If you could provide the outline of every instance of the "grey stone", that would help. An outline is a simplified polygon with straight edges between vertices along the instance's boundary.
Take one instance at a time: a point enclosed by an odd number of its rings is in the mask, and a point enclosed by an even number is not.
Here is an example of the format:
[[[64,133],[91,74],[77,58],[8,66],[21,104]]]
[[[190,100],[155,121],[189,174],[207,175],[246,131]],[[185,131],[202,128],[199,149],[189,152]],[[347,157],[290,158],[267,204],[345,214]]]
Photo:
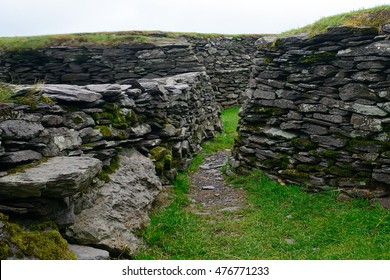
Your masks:
[[[341,115],[331,114],[324,114],[314,113],[313,116],[316,120],[317,119],[325,121],[328,121],[334,123],[341,123],[345,120],[344,119]]]
[[[297,100],[303,98],[302,93],[296,91],[290,90],[286,90],[282,89],[280,90],[276,90],[276,93],[278,97],[279,98],[291,100]]]
[[[102,95],[98,93],[85,89],[79,86],[69,85],[61,85],[63,84],[56,85],[52,85],[48,84],[39,87],[39,90],[43,92],[45,96],[55,101],[75,102],[79,102],[92,103],[97,101],[102,98]]]
[[[355,104],[352,105],[352,110],[357,113],[364,115],[373,116],[387,116],[388,113],[385,111],[381,109],[376,106],[372,106],[355,103]]]
[[[214,190],[215,188],[215,186],[207,185],[209,186],[204,186],[203,185],[202,190]]]
[[[305,132],[311,135],[311,134],[320,135],[324,135],[328,133],[328,129],[324,127],[318,125],[310,124],[304,124],[302,127]]]
[[[209,164],[202,164],[204,165],[200,165],[199,168],[204,170],[208,170],[212,168],[211,167]]]
[[[327,112],[328,110],[325,105],[319,104],[301,104],[298,106],[298,110],[301,112],[306,112],[304,113],[311,112]]]
[[[39,160],[43,157],[42,156],[41,154],[35,151],[31,150],[21,150],[23,151],[9,152],[5,153],[4,155],[0,157],[0,161],[5,164],[9,164],[11,166],[18,164],[20,164],[27,163],[32,161]]]
[[[390,23],[386,23],[388,24],[384,24],[382,28],[382,31],[387,34],[390,34]]]
[[[160,135],[164,137],[172,137],[177,136],[180,132],[181,131],[177,129],[171,124],[166,124],[160,132]]]
[[[83,143],[94,142],[101,140],[103,137],[103,136],[99,129],[95,129],[91,127],[87,127],[79,131],[79,135],[82,140]]]
[[[131,127],[130,129],[131,133],[137,137],[140,137],[145,135],[151,132],[152,130],[149,124],[142,124],[135,127]]]
[[[379,182],[382,182],[388,184],[386,183],[390,182],[390,174],[388,173],[382,173],[377,171],[381,171],[379,170],[375,171],[377,172],[372,173],[372,178]]]
[[[66,236],[74,240],[79,244],[93,244],[110,252],[121,253],[125,249],[133,255],[142,244],[142,240],[133,232],[140,230],[149,223],[148,212],[155,198],[162,188],[159,178],[155,174],[155,168],[151,160],[134,150],[125,149],[119,153],[119,167],[114,173],[109,175],[110,181],[99,188],[91,189],[90,192],[75,198],[75,207],[76,217],[75,224],[66,230]]]
[[[165,53],[160,49],[155,49],[151,50],[145,50],[139,51],[136,53],[136,57],[137,57],[140,59],[156,59],[163,58],[165,57]]]
[[[346,142],[346,140],[344,139],[337,138],[330,136],[324,136],[313,135],[311,138],[313,142],[318,143],[324,146],[329,147],[335,147],[340,148],[345,146]]]
[[[7,120],[0,123],[0,128],[2,131],[2,138],[6,139],[23,140],[28,140],[37,137],[44,128],[41,124],[41,123],[25,121],[26,120]]]
[[[263,36],[265,37],[261,37],[255,42],[255,46],[262,47],[260,48],[265,48],[271,46],[277,38],[276,36]]]
[[[351,76],[352,80],[362,82],[378,82],[383,81],[385,80],[385,76],[383,74],[373,73],[366,71],[367,72],[361,71],[363,72],[358,72],[354,74]]]
[[[123,92],[121,91],[125,91],[130,88],[131,88],[131,85],[108,84],[95,84],[93,85],[89,85],[85,86],[86,89],[100,94],[105,98],[110,97],[108,98],[117,97]]]
[[[292,238],[286,238],[285,240],[287,244],[291,245],[296,243],[296,240]]]
[[[344,56],[348,57],[369,56],[373,55],[380,56],[390,56],[390,42],[387,41],[389,40],[382,40],[384,41],[374,42],[370,44],[358,47],[345,49],[338,52],[337,55],[339,57],[344,57]]]
[[[58,115],[46,115],[42,117],[42,122],[46,127],[49,126],[58,126],[62,124],[63,122],[63,117]]]
[[[268,136],[275,138],[289,139],[293,139],[293,138],[297,137],[297,135],[293,133],[284,131],[276,128],[270,127],[272,128],[267,128],[263,129],[263,133],[267,135]]]
[[[378,100],[378,99],[373,90],[370,89],[362,84],[352,83],[350,83],[340,88],[340,98],[345,101],[354,101],[360,98],[371,100]]]
[[[21,173],[11,174],[0,178],[0,195],[5,198],[49,197],[65,197],[70,196],[76,193],[82,188],[88,186],[101,169],[101,162],[97,159],[86,157],[54,157],[45,162],[41,163],[34,167],[27,169]]]
[[[240,210],[242,208],[239,206],[232,206],[230,207],[223,208],[217,211],[221,212],[235,212]]]
[[[85,246],[81,245],[69,244],[69,248],[74,252],[77,257],[78,260],[108,260],[110,259],[109,252],[105,250],[93,248],[94,247]]]
[[[61,152],[65,151],[79,148],[82,144],[82,140],[79,135],[79,132],[72,129],[70,129],[63,127],[58,128],[47,128],[44,132],[49,142],[46,148],[42,152],[44,156],[57,156],[61,154]]]
[[[83,112],[79,111],[81,112],[71,112],[66,114],[64,120],[64,125],[70,128],[74,129],[79,130],[86,127],[91,127],[95,125],[95,122],[92,117]]]
[[[375,132],[379,132],[383,130],[382,123],[383,122],[379,119],[369,117],[357,114],[353,114],[351,118],[351,123],[355,129],[359,129],[369,131]]]
[[[333,66],[329,65],[319,65],[321,66],[317,66],[313,67],[312,72],[316,75],[322,77],[327,77],[332,76],[337,73],[337,69]]]
[[[252,96],[252,98],[267,99],[268,99],[272,100],[276,98],[276,94],[273,92],[266,91],[262,90],[256,89]]]

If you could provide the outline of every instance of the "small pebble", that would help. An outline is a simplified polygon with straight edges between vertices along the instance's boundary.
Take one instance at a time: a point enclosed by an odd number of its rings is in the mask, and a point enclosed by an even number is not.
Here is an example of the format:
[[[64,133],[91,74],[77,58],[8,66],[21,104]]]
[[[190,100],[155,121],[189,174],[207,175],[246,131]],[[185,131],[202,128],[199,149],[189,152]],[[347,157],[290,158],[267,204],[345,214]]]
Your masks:
[[[294,244],[296,242],[295,239],[290,238],[286,238],[285,241],[289,244]]]
[[[202,190],[213,190],[216,188],[213,186],[204,186],[203,185]]]
[[[199,168],[205,170],[209,170],[210,168],[210,166],[206,164],[204,165],[200,165]]]

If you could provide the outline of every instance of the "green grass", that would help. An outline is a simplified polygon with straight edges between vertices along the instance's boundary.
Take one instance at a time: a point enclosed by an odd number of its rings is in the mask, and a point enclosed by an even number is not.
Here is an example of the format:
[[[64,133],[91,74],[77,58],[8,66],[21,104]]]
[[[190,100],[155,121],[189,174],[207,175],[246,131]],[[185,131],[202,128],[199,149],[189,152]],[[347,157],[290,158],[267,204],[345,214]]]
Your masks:
[[[378,28],[380,27],[380,25],[390,21],[390,5],[383,5],[372,8],[353,11],[348,13],[344,13],[328,17],[322,18],[314,23],[303,27],[287,31],[282,33],[281,35],[290,35],[302,33],[307,33],[312,36],[320,33],[325,32],[328,27],[339,26],[343,25],[346,26],[366,26]]]
[[[149,31],[125,31],[121,32],[106,32],[86,33],[64,34],[50,35],[32,36],[0,37],[0,50],[9,51],[22,51],[28,49],[36,49],[54,46],[75,46],[92,45],[115,46],[122,44],[150,43],[152,44],[161,45],[169,43],[181,42],[184,37],[206,38],[219,37],[228,37],[237,38],[254,36],[258,37],[259,35],[250,34],[242,35],[228,35],[212,33],[192,33]]]
[[[238,113],[239,107],[234,107],[222,111],[222,115],[221,116],[223,124],[224,129],[222,133],[218,133],[213,141],[209,141],[205,142],[202,146],[206,153],[211,153],[219,150],[228,149],[232,149],[234,142],[234,140],[237,136],[237,132],[236,130],[239,118]]]
[[[327,192],[319,194],[306,193],[296,186],[282,186],[277,182],[269,179],[258,170],[246,176],[232,176],[228,179],[237,187],[244,187],[247,191],[248,206],[235,213],[225,212],[217,217],[195,215],[185,208],[190,204],[186,195],[190,187],[189,174],[195,171],[202,161],[202,157],[197,156],[187,171],[179,174],[174,184],[173,198],[170,205],[153,213],[150,226],[141,233],[148,247],[136,255],[134,259],[310,259],[390,259],[390,212],[377,204],[372,205],[366,200],[355,200],[349,203],[341,203],[336,200],[336,192]],[[208,143],[211,152],[218,147],[227,147],[227,143],[232,143],[235,133],[235,126],[237,122],[237,108],[224,111],[222,115],[226,131],[218,138],[223,140],[223,144]],[[294,240],[295,244],[287,244],[286,239]],[[232,138],[227,140],[228,134]]]
[[[2,85],[0,82],[0,102],[9,103],[13,101],[12,90],[10,88],[5,85]]]

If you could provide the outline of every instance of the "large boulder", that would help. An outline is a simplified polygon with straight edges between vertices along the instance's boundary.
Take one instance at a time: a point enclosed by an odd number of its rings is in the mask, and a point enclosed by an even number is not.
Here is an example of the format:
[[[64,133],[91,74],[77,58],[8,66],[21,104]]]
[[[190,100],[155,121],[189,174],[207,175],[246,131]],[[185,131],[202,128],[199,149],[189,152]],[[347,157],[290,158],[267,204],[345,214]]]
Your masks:
[[[155,168],[151,160],[133,149],[125,149],[119,153],[119,167],[114,173],[110,175],[110,181],[99,188],[92,189],[89,193],[74,197],[76,218],[74,224],[67,230],[66,234],[67,238],[78,244],[93,245],[107,250],[115,254],[125,252],[130,254],[134,254],[142,243],[142,240],[135,235],[134,231],[139,230],[149,223],[148,211],[156,197],[162,188],[159,178],[156,175]]]

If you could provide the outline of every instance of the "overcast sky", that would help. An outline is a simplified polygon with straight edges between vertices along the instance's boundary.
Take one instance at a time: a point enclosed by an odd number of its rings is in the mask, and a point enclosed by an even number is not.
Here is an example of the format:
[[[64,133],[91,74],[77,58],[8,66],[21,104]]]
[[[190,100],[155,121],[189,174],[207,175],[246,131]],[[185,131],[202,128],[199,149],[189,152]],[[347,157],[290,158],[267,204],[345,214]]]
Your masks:
[[[0,0],[0,36],[16,36],[88,32],[111,31],[150,30],[235,34],[254,33],[277,33],[309,24],[323,17],[362,8],[367,8],[383,4],[390,4],[390,0],[248,0]]]

